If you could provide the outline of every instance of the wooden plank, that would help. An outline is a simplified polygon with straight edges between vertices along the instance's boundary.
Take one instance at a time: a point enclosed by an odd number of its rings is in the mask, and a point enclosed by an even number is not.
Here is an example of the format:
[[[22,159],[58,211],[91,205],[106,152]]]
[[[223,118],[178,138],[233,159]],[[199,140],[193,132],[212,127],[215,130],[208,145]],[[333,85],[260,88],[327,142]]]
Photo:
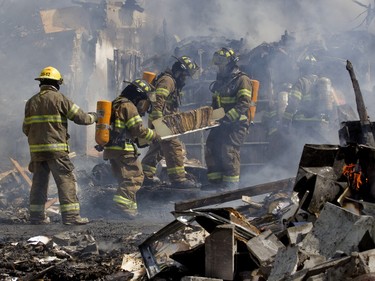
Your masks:
[[[263,194],[291,189],[295,181],[294,177],[267,183],[261,184],[249,187],[226,192],[225,192],[212,196],[178,202],[175,203],[175,211],[181,211],[198,208],[200,207],[223,203],[230,201],[241,199],[243,195],[248,196],[254,196]]]
[[[0,173],[0,181],[7,176],[12,173],[16,171],[14,168],[13,170],[11,170],[4,172]]]
[[[17,161],[10,157],[9,157],[11,161],[15,167],[17,171],[21,174],[22,177],[29,186],[30,188],[32,184],[32,181],[28,175],[26,174],[25,170]]]
[[[58,201],[58,198],[54,198],[49,200],[45,203],[45,209],[47,209],[52,206],[52,205]]]

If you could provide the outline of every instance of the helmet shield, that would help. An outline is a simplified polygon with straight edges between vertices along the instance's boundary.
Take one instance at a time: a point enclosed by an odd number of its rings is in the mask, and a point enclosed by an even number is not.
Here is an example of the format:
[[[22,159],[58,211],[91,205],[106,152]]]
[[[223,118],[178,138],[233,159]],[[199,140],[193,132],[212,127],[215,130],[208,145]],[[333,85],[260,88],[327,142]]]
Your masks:
[[[181,64],[180,66],[181,68],[186,74],[194,79],[197,79],[199,76],[199,67],[194,60],[187,56],[181,56],[183,57],[176,58],[180,63]]]
[[[212,63],[214,65],[221,66],[225,66],[232,63],[236,63],[239,59],[231,48],[221,48],[221,49],[217,51],[213,54]]]

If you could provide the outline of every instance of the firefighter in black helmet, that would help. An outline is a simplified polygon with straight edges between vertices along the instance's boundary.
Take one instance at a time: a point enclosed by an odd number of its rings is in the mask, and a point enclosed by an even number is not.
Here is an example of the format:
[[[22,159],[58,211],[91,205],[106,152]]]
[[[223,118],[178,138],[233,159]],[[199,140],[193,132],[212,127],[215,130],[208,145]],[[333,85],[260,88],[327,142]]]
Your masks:
[[[180,105],[180,95],[185,83],[187,77],[196,78],[199,67],[190,57],[182,56],[177,58],[171,69],[168,69],[157,77],[155,83],[155,100],[152,105],[152,111],[149,115],[149,127],[152,127],[152,121],[162,117],[165,115],[176,113]],[[191,188],[195,187],[195,182],[187,179],[184,164],[183,146],[178,137],[151,144],[147,153],[144,157],[142,161],[143,170],[145,175],[144,185],[156,185],[160,183],[160,179],[155,177],[157,164],[164,156],[166,161],[168,177],[173,188]]]
[[[205,159],[207,166],[207,176],[210,184],[205,188],[211,189],[228,188],[238,188],[240,180],[240,148],[243,143],[248,132],[250,121],[248,118],[248,111],[251,104],[252,92],[252,84],[250,78],[244,73],[240,71],[237,65],[238,58],[231,48],[222,48],[214,53],[212,61],[218,68],[216,81],[211,84],[210,89],[213,94],[212,105],[214,109],[223,107],[225,111],[225,117],[220,120],[221,126],[211,129],[206,141]]]
[[[141,117],[150,110],[151,105],[148,94],[152,91],[152,86],[147,82],[140,79],[136,79],[129,84],[116,99],[112,101],[111,125],[110,138],[109,143],[104,146],[104,150],[103,159],[109,160],[114,174],[118,182],[118,188],[113,198],[115,204],[114,211],[120,212],[125,218],[132,219],[136,217],[137,213],[136,193],[141,186],[144,176],[142,170],[141,164],[138,158],[139,154],[136,143],[140,139],[144,139],[150,142],[159,140],[159,136],[152,130],[143,126]]]

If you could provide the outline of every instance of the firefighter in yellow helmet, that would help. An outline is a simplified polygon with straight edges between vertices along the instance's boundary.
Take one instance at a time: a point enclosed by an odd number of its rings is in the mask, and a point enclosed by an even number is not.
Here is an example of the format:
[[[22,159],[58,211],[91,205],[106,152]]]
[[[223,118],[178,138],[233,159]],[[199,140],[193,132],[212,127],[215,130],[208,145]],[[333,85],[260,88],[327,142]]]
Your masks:
[[[191,77],[195,78],[199,68],[197,64],[189,57],[181,55],[173,65],[171,69],[168,69],[157,77],[155,83],[155,100],[152,105],[152,111],[149,115],[149,127],[152,127],[152,121],[162,117],[165,115],[176,113],[180,105],[180,95],[185,83],[186,77]],[[144,185],[156,185],[160,183],[160,179],[155,177],[157,164],[164,155],[166,163],[168,177],[172,187],[177,188],[194,188],[196,183],[186,178],[186,173],[184,165],[184,158],[182,145],[179,139],[176,137],[150,145],[149,149],[142,161],[143,170],[145,175]]]
[[[110,141],[104,147],[103,159],[109,160],[114,174],[118,182],[118,188],[113,198],[115,205],[114,210],[120,212],[128,219],[136,218],[137,212],[136,193],[140,188],[144,178],[141,164],[138,158],[140,154],[137,148],[137,144],[140,138],[150,142],[159,140],[159,136],[152,130],[143,126],[141,117],[150,110],[151,104],[148,95],[152,90],[152,86],[144,80],[136,79],[127,86],[118,97],[112,101]]]
[[[243,143],[248,132],[250,121],[247,113],[251,104],[252,92],[252,84],[250,78],[244,73],[240,71],[237,65],[238,58],[232,49],[228,48],[222,48],[213,54],[212,63],[217,66],[217,79],[210,85],[210,89],[213,94],[212,101],[212,105],[214,109],[223,107],[225,111],[225,116],[220,120],[221,126],[211,129],[206,141],[205,159],[207,167],[207,174],[209,185],[201,188],[214,189],[223,189],[238,188],[240,180],[240,148]]]
[[[77,105],[65,96],[59,90],[63,80],[59,71],[53,67],[50,66],[43,69],[40,74],[35,80],[39,81],[40,91],[29,99],[26,103],[23,125],[23,132],[27,136],[31,156],[31,160],[29,166],[29,170],[33,173],[32,184],[30,192],[30,222],[33,224],[44,224],[49,222],[49,218],[45,214],[45,204],[47,200],[49,178],[51,173],[55,181],[58,190],[62,221],[65,224],[87,224],[89,219],[80,217],[80,205],[77,197],[76,188],[76,180],[73,172],[74,166],[69,158],[68,129],[68,119],[79,125],[90,125],[97,121],[97,117],[96,113],[86,113]]]

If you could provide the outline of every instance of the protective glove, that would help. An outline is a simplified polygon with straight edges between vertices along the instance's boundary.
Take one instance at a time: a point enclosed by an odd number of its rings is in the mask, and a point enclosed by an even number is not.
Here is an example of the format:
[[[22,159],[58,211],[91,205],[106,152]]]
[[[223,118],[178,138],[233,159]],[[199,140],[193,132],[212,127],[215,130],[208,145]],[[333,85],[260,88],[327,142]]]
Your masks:
[[[102,152],[104,149],[104,147],[100,145],[95,145],[94,147],[98,152]]]
[[[227,125],[231,123],[231,121],[227,115],[224,116],[224,117],[218,120],[221,126],[222,125]]]
[[[98,119],[98,114],[95,112],[89,112],[87,113],[94,117],[94,122],[97,123]]]
[[[156,143],[161,141],[162,140],[160,135],[158,134],[154,131],[155,137],[156,138],[152,141]]]

